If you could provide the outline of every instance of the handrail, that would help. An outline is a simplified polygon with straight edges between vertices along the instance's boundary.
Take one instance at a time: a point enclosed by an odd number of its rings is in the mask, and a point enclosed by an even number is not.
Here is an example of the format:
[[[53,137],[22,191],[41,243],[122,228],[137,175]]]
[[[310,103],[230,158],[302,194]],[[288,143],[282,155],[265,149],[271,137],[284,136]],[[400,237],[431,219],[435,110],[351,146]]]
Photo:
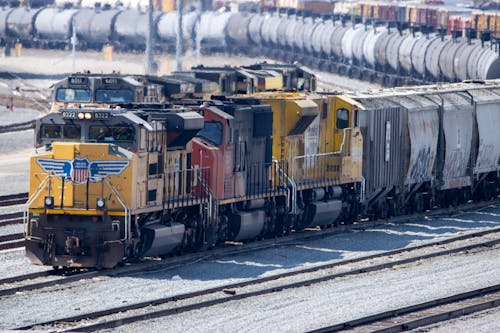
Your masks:
[[[25,238],[29,240],[30,240],[32,236],[31,235],[28,231],[29,231],[29,208],[32,202],[37,198],[41,191],[44,187],[45,184],[52,175],[47,175],[42,181],[34,192],[32,196],[29,197],[27,203],[26,201],[25,208],[23,214],[23,221],[25,232]]]
[[[105,178],[105,180],[110,189],[118,200],[124,209],[125,211],[125,234],[123,239],[120,239],[121,241],[130,240],[130,233],[131,235],[130,226],[130,219],[131,219],[130,215],[130,211],[124,201],[120,196],[118,192],[107,178]]]
[[[292,196],[291,200],[292,206],[292,213],[295,214],[297,213],[297,209],[296,198],[297,188],[296,184],[293,179],[290,178],[283,169],[284,168],[280,168],[279,162],[275,159],[273,159],[273,161],[276,165],[276,169],[280,172],[283,177],[285,177],[292,187],[292,191],[291,196]],[[290,196],[290,190],[287,186],[288,195],[286,196]],[[293,164],[292,167],[293,169]]]

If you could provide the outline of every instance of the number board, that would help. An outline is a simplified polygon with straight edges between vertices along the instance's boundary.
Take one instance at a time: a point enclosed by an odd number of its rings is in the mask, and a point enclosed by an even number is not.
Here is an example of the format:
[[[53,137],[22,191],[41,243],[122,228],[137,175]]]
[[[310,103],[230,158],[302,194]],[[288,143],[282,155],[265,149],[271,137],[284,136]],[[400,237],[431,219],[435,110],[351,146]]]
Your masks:
[[[113,85],[118,84],[118,79],[116,78],[103,78],[102,80],[103,84],[109,85]]]
[[[93,114],[93,118],[96,119],[109,119],[111,116],[109,112],[94,112]]]
[[[75,111],[61,111],[62,115],[63,118],[70,119],[77,119],[77,112]]]
[[[87,85],[88,81],[88,78],[84,77],[69,77],[68,79],[68,83],[71,85]]]
[[[63,110],[62,112],[61,110],[62,117],[66,119],[77,119],[80,112],[76,111]],[[99,119],[99,120],[111,118],[111,114],[108,112],[92,112],[92,118],[90,119]],[[83,111],[82,113],[89,113],[84,111]]]

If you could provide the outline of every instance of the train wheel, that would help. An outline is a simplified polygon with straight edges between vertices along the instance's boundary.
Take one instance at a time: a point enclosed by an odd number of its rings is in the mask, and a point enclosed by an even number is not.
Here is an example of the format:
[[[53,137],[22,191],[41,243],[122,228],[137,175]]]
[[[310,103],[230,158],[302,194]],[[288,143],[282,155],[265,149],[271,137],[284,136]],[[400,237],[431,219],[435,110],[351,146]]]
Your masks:
[[[449,193],[450,198],[449,200],[450,204],[452,207],[456,207],[459,206],[460,202],[460,190],[451,190]]]
[[[388,207],[388,213],[389,217],[392,217],[397,215],[398,213],[397,207],[396,200],[395,201],[393,197],[392,199],[389,199],[387,203]]]
[[[389,215],[389,206],[387,202],[385,201],[383,202],[381,202],[379,208],[379,212],[378,214],[380,219],[387,219]]]
[[[422,193],[418,192],[420,193],[416,193],[414,197],[414,211],[418,213],[423,212],[424,208],[424,199]]]
[[[488,190],[488,200],[492,200],[495,199],[496,195],[496,185],[494,181],[489,181],[487,182]]]
[[[463,204],[467,203],[470,199],[470,192],[468,188],[464,189],[462,189],[461,196],[461,203]]]
[[[379,207],[378,203],[376,203],[372,205],[370,209],[367,213],[369,220],[373,221],[378,219],[378,215]]]
[[[430,210],[434,207],[435,203],[435,201],[431,193],[426,193],[423,195],[424,203],[424,210]]]

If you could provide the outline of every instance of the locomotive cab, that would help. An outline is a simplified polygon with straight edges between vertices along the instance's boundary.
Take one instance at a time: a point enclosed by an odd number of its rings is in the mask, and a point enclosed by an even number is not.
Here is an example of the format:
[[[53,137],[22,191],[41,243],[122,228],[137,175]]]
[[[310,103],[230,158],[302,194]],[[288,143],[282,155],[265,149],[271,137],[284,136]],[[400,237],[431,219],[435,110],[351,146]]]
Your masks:
[[[130,150],[139,150],[141,143],[141,127],[148,128],[147,122],[143,120],[134,114],[125,112],[118,109],[63,109],[56,113],[50,113],[44,117],[37,120],[36,125],[36,134],[35,143],[37,148],[44,147],[50,149],[53,142],[78,142],[113,143]],[[142,142],[146,139],[142,137]]]

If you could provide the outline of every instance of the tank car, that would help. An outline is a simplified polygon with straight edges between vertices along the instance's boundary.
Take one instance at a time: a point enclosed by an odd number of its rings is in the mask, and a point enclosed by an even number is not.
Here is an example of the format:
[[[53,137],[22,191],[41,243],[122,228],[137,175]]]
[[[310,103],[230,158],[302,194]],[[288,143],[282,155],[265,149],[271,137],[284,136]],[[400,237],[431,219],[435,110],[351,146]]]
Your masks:
[[[349,23],[345,25],[338,25],[336,29],[333,32],[331,37],[332,53],[334,57],[334,61],[335,60],[339,62],[344,58],[342,47],[342,41],[344,37],[348,30],[352,28]]]
[[[292,21],[290,15],[288,15],[282,14],[282,16],[279,24],[277,28],[277,39],[278,47],[284,51],[282,52],[287,52],[284,50],[289,50],[289,48],[287,44],[287,30],[291,24],[294,24],[293,19]]]
[[[163,13],[159,19],[156,28],[156,33],[159,39],[159,44],[163,49],[174,50],[176,45],[178,26],[178,12],[173,11],[168,13]],[[196,40],[195,28],[200,14],[195,11],[183,13],[183,20],[182,24],[183,28],[183,37],[188,44],[194,50],[196,46],[195,42]]]
[[[322,20],[317,22],[317,25],[314,30],[311,37],[311,53],[316,57],[321,57],[323,54],[322,43],[321,39],[322,39],[323,34],[325,34],[325,30],[330,28],[331,29],[332,22],[330,21],[329,20],[329,24]],[[330,44],[324,47],[326,48],[330,48]]]
[[[408,34],[404,40],[402,41],[398,51],[399,55],[399,61],[400,67],[403,73],[407,75],[414,75],[414,70],[412,60],[412,56],[413,50],[416,44],[420,37],[420,33],[416,32],[418,33]]]
[[[201,14],[200,18],[195,27],[196,39],[196,49],[203,53],[206,52],[220,52],[225,50],[227,45],[226,42],[226,33],[227,25],[232,13],[228,12],[205,12]]]
[[[396,33],[394,37],[390,39],[390,42],[386,46],[386,60],[389,67],[392,72],[398,74],[400,73],[400,69],[399,50],[403,42],[409,34],[406,32],[402,32],[400,33]]]
[[[33,9],[25,7],[19,7],[12,10],[6,18],[7,36],[10,40],[15,41],[19,41],[24,45],[28,47],[33,46],[33,36],[36,32],[34,24],[37,16],[40,13],[41,9]]]
[[[453,82],[458,80],[457,72],[455,69],[455,61],[457,53],[461,52],[466,46],[467,42],[459,39],[452,38],[447,42],[445,44],[440,55],[439,60],[439,64],[442,74],[446,81]]]
[[[353,36],[352,51],[352,61],[359,66],[364,66],[364,53],[363,51],[365,42],[370,35],[371,37],[373,28],[371,26],[367,26],[365,25],[363,29],[360,29],[362,33],[356,34],[354,38]]]
[[[313,17],[308,17],[304,19],[304,24],[302,33],[304,42],[303,44],[303,48],[302,52],[306,55],[310,55],[312,57],[314,53],[313,44],[313,40],[315,31],[317,27],[321,25],[321,20],[312,18]]]
[[[470,79],[478,79],[483,80],[488,79],[492,79],[500,77],[500,60],[498,51],[493,50],[488,48],[483,48],[483,51],[481,55],[477,64],[477,72],[476,76],[471,75]],[[474,61],[471,59],[469,59],[469,62]]]
[[[454,65],[455,73],[457,77],[458,81],[462,81],[466,80],[470,78],[468,74],[468,62],[471,55],[475,49],[478,41],[470,41],[461,47],[460,53],[458,51],[454,60]]]
[[[93,17],[98,14],[95,9],[85,8],[81,8],[74,17],[74,27],[78,41],[79,47],[80,49],[85,50],[88,48],[97,47],[92,39],[91,34],[91,24]]]
[[[64,48],[68,46],[70,42],[70,39],[73,33],[73,18],[79,10],[73,9],[62,10],[58,8],[43,8],[36,17],[34,25],[36,33],[35,37],[39,42],[40,46],[46,48]]]
[[[288,52],[284,52],[279,45],[284,42],[279,40],[280,36],[280,30],[279,29],[283,21],[283,20],[287,21],[287,16],[279,13],[274,13],[270,14],[266,14],[264,19],[262,22],[262,26],[260,30],[262,46],[265,54],[272,58],[277,59],[283,59],[288,62],[294,61],[294,55]]]
[[[428,35],[421,35],[415,43],[411,53],[411,60],[412,66],[414,70],[414,75],[425,80],[426,80],[428,74],[426,69],[425,62],[425,56],[429,48],[433,41],[439,37],[430,34]]]
[[[378,44],[382,38],[387,32],[387,28],[383,27],[377,27],[369,31],[369,36],[367,36],[363,45],[363,58],[365,63],[367,67],[372,69],[376,68],[377,64],[376,59],[376,48]]]
[[[352,47],[353,39],[352,37],[358,32],[362,32],[363,27],[360,25],[356,25],[358,26],[351,27],[347,29],[341,41],[341,47],[342,61],[348,63],[353,60],[352,59]]]
[[[248,28],[252,15],[245,13],[234,13],[229,19],[227,25],[227,44],[228,48],[227,51],[234,53],[242,53],[247,54],[251,51],[249,39],[249,33]]]
[[[74,19],[75,23],[76,33],[80,47],[85,48],[101,49],[106,44],[111,44],[114,36],[114,25],[117,15],[122,11],[114,9],[109,9],[107,10],[83,8],[79,10]]]
[[[251,17],[251,18],[248,25],[249,37],[253,44],[257,46],[258,47],[262,46],[262,38],[261,31],[265,17],[264,15],[256,14]]]
[[[429,46],[425,55],[425,59],[426,69],[429,76],[430,80],[437,81],[435,80],[440,80],[441,76],[441,71],[439,67],[439,57],[442,50],[444,44],[442,38],[435,38]]]
[[[134,10],[128,9],[120,12],[115,18],[112,39],[114,45],[121,50],[144,50],[148,35],[147,26],[148,28],[148,14]],[[156,21],[160,15],[159,11],[153,14],[153,26],[156,26]]]
[[[10,14],[14,9],[13,8],[9,8],[1,7],[0,10],[0,45],[2,46],[6,45],[9,40],[7,35],[8,31],[7,21],[8,17]]]
[[[377,43],[375,46],[375,56],[377,65],[376,66],[379,71],[386,71],[384,72],[390,71],[390,66],[388,62],[388,45],[390,45],[394,39],[398,38],[398,32],[395,30],[388,30],[388,31],[384,33],[379,38]]]

